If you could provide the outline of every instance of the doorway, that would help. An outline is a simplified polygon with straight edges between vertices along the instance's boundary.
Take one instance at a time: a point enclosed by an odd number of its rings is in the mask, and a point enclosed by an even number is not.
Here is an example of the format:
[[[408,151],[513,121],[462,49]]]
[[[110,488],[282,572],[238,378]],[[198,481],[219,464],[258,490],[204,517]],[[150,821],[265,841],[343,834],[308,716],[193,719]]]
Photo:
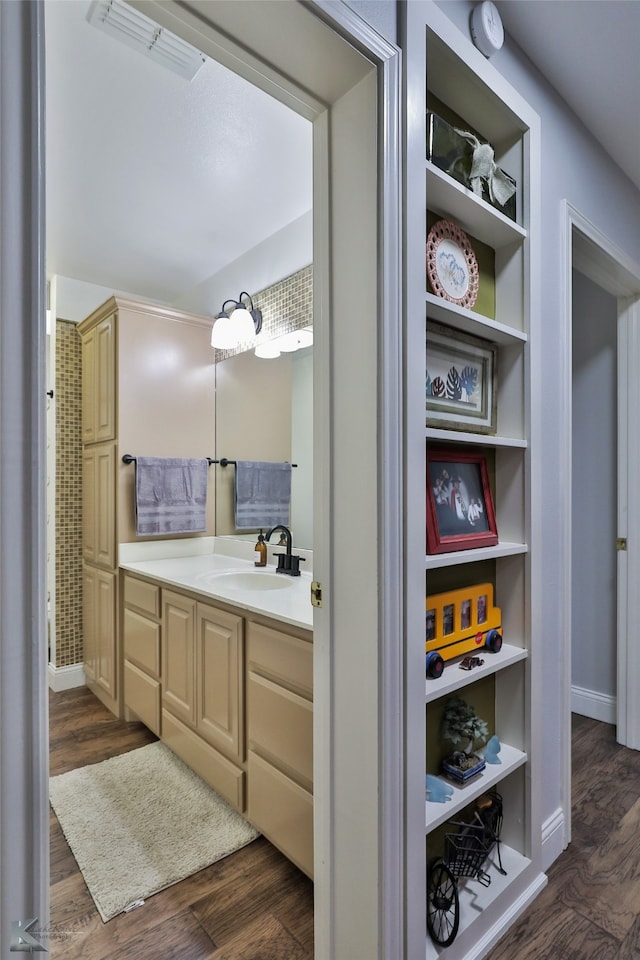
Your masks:
[[[640,446],[634,426],[640,398],[634,370],[640,360],[640,267],[565,201],[566,248],[564,366],[567,388],[565,430],[568,443],[560,468],[564,483],[560,496],[566,518],[563,604],[564,638],[563,668],[565,696],[563,743],[563,801],[566,845],[571,836],[571,708],[615,725],[618,743],[640,749],[639,664],[632,624],[639,622],[640,606],[637,590],[626,587],[639,581],[640,512],[633,496]],[[583,499],[585,510],[600,509],[597,525],[589,530],[577,498]],[[588,411],[595,383],[603,394],[603,403]],[[587,478],[573,475],[598,459]],[[608,542],[588,543],[589,537],[607,538]],[[593,557],[603,557],[601,566],[590,562]]]
[[[316,799],[316,846],[322,853],[318,880],[316,955],[363,957],[403,954],[403,915],[389,907],[401,902],[402,868],[396,853],[405,847],[401,824],[402,796],[395,794],[381,806],[386,771],[402,753],[402,694],[397,631],[389,632],[402,591],[402,565],[395,533],[402,526],[398,509],[383,500],[383,489],[399,487],[399,383],[400,237],[398,165],[400,76],[397,50],[347,11],[292,3],[257,3],[248,19],[245,4],[164,3],[143,5],[173,32],[195,38],[246,76],[282,97],[314,120],[316,180],[314,246],[317,279],[314,312],[322,321],[318,334],[319,435],[314,444],[314,462],[329,464],[315,494],[317,569],[324,586],[326,603],[318,618],[315,678],[320,721],[316,733],[316,768],[321,786]],[[14,917],[47,916],[47,899],[38,870],[46,858],[46,740],[39,711],[28,717],[45,671],[36,669],[46,655],[46,643],[22,653],[24,630],[16,630],[13,644],[26,681],[1,703],[3,728],[12,728],[17,748],[2,752],[2,799],[14,812],[11,843],[5,818],[1,843],[14,875],[2,887],[2,929],[10,930]],[[23,546],[16,535],[2,565],[3,586],[16,586],[5,571],[11,565],[24,577],[15,594],[44,599],[44,577],[19,562],[44,536],[43,492],[33,493],[32,501],[18,496],[12,506],[23,531],[33,531]],[[3,11],[3,77],[12,90],[23,87],[44,54],[35,41],[40,27],[38,8],[14,15],[13,32]],[[24,319],[16,309],[5,312],[5,345],[13,331],[17,343],[11,360],[24,379],[14,401],[34,394],[27,372],[31,364],[44,367],[44,325],[33,341],[18,335]],[[25,424],[19,457],[7,459],[6,479],[20,480],[23,449],[43,435],[43,414],[33,398],[19,421]],[[21,302],[17,292],[43,286],[37,263],[30,262],[27,245],[15,244],[15,304]],[[6,181],[35,215],[40,213],[34,164],[24,163],[25,174]],[[17,142],[27,128],[27,143],[38,142],[37,104],[26,96],[32,110],[3,120]],[[362,592],[379,598],[366,607],[352,602]],[[354,497],[353,476],[368,478]],[[43,529],[33,530],[34,503]],[[17,761],[20,750],[29,754],[32,765]],[[16,805],[18,795],[32,800]],[[14,427],[8,441],[17,444]],[[9,401],[5,416],[17,406]],[[33,763],[40,767],[34,782]]]

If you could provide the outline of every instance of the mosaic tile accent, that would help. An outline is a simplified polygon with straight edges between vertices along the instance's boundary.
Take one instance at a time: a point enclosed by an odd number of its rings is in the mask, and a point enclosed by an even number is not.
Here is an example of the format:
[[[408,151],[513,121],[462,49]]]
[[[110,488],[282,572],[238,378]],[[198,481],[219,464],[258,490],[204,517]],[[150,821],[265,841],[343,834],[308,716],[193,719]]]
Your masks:
[[[63,320],[56,320],[56,495],[56,534],[55,538],[56,592],[55,614],[56,622],[56,667],[62,667],[79,663],[83,661],[82,624],[82,455],[81,432],[81,341],[76,324]]]
[[[262,329],[260,335],[252,341],[241,343],[238,347],[227,350],[214,350],[214,363],[253,348],[260,343],[313,324],[313,267],[310,265],[255,295],[249,291],[255,308],[261,309],[262,315]]]

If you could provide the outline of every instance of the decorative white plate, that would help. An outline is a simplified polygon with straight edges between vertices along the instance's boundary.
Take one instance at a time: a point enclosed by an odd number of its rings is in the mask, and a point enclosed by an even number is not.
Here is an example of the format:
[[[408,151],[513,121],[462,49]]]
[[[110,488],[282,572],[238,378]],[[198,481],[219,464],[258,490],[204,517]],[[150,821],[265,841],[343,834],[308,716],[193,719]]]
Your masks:
[[[477,260],[468,237],[461,228],[451,221],[441,220],[436,222],[429,232],[426,247],[426,266],[428,280],[435,295],[469,309],[475,304],[478,295],[479,275]]]

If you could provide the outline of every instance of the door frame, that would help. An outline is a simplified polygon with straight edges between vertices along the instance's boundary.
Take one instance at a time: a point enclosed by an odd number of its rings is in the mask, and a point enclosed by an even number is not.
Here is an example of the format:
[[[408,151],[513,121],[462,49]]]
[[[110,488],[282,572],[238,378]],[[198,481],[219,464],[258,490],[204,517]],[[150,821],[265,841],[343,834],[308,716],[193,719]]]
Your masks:
[[[640,466],[640,436],[631,427],[635,421],[628,417],[628,410],[640,410],[640,387],[636,378],[627,372],[640,364],[640,267],[565,199],[562,214],[564,237],[564,296],[561,344],[563,396],[562,452],[559,465],[562,477],[562,514],[565,518],[562,547],[561,621],[562,651],[561,663],[563,698],[561,742],[563,780],[562,799],[564,826],[563,847],[571,840],[571,772],[572,538],[571,502],[572,480],[572,270],[574,266],[617,299],[617,318],[619,395],[618,426],[618,536],[627,538],[628,550],[618,552],[617,571],[617,674],[616,717],[618,742],[635,749],[640,749],[640,651],[637,644],[630,642],[627,625],[640,622],[640,593],[627,589],[627,583],[638,583],[640,578],[640,507],[636,499],[627,497],[631,479],[637,477]]]
[[[152,0],[135,4],[185,38],[206,41],[218,59],[315,122],[314,249],[322,251],[315,277],[314,309],[320,317],[316,354],[319,387],[314,461],[328,463],[314,493],[314,574],[323,581],[325,603],[314,624],[315,741],[316,955],[368,959],[406,956],[404,912],[404,758],[402,638],[402,469],[400,52],[348,7],[330,0],[273,2],[252,3]],[[11,663],[12,677],[2,672],[0,730],[12,732],[13,745],[5,733],[0,758],[0,859],[2,870],[0,927],[5,937],[13,922],[38,917],[41,930],[48,925],[48,767],[45,548],[45,314],[43,149],[44,33],[43,4],[1,4],[2,91],[25,92],[19,116],[2,97],[2,230],[14,240],[23,224],[29,244],[2,244],[3,372],[10,360],[16,375],[0,382],[4,435],[0,440],[3,493],[28,491],[18,503],[1,502],[4,517],[11,513],[16,535],[2,542],[2,664]],[[366,480],[354,494],[353,481],[359,470]],[[5,145],[20,144],[19,164]],[[360,450],[353,449],[355,407]],[[24,321],[24,305],[30,306],[28,328]],[[5,205],[10,189],[17,203]],[[11,586],[14,603],[5,604]]]

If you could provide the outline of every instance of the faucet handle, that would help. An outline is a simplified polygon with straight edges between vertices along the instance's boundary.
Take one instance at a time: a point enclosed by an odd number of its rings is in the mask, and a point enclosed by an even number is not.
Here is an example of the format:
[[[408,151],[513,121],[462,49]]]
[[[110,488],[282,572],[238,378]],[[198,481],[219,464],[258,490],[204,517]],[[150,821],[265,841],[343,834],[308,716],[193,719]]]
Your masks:
[[[303,563],[306,559],[297,555],[292,555],[290,559],[290,574],[293,576],[300,576],[299,564],[302,560]]]

